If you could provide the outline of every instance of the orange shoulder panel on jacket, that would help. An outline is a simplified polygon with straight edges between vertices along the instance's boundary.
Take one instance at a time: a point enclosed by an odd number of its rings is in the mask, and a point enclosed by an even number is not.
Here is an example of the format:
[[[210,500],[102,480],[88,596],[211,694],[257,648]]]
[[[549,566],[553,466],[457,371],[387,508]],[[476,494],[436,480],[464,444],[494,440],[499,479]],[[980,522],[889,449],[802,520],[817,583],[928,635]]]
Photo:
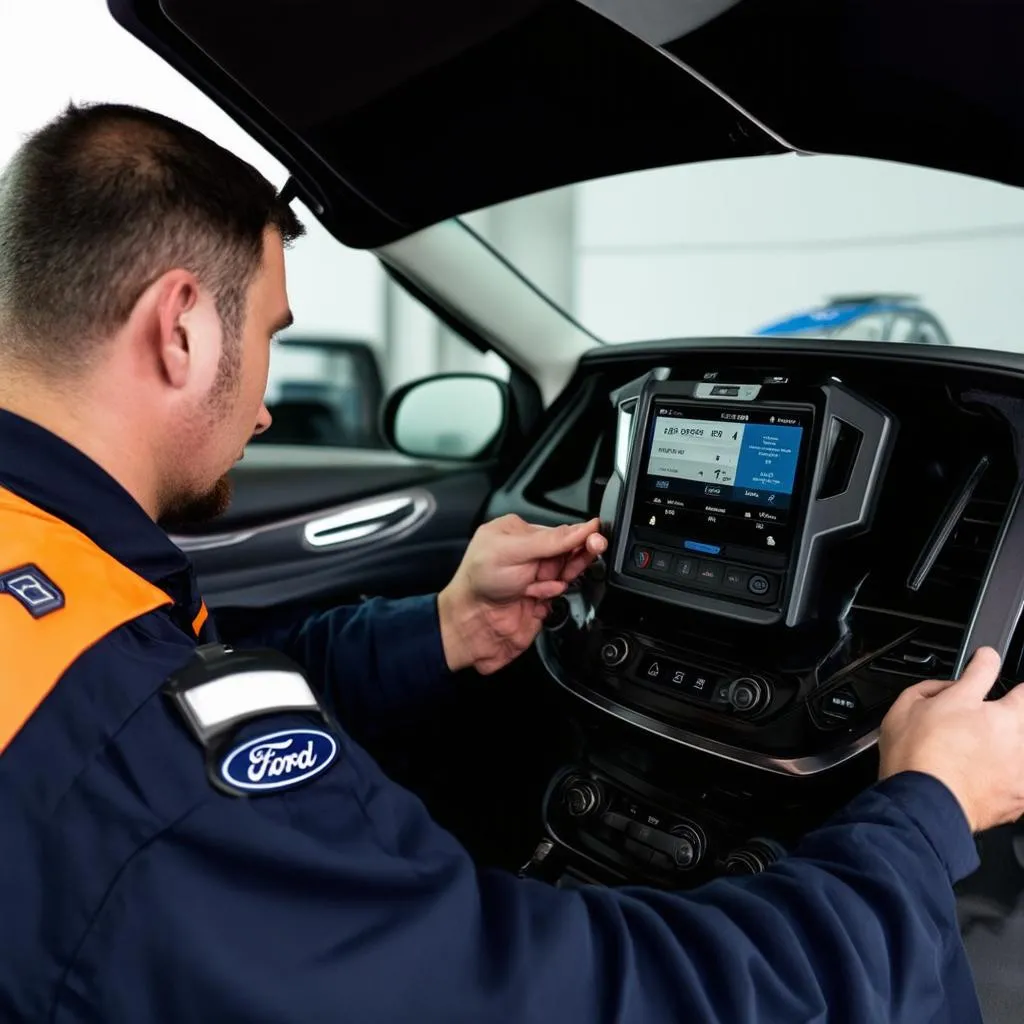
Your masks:
[[[0,650],[3,661],[0,676],[0,754],[77,658],[98,641],[122,625],[172,601],[168,595],[114,559],[76,529],[0,487]]]

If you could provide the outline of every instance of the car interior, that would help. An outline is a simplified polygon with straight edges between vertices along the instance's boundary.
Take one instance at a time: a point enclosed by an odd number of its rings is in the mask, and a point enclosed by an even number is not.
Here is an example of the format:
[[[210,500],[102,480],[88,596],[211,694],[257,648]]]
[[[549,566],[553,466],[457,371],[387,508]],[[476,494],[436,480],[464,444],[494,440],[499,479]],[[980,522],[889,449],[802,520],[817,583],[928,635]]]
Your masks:
[[[507,382],[463,376],[464,400],[427,402],[430,378],[399,390],[385,402],[380,428],[391,447],[364,451],[296,449],[286,464],[264,460],[258,445],[234,471],[236,502],[221,520],[177,540],[193,557],[207,598],[228,637],[285,611],[433,591],[447,583],[477,525],[508,512],[547,525],[600,517],[610,549],[554,606],[534,647],[494,679],[459,678],[456,697],[380,738],[357,735],[395,778],[417,793],[478,860],[557,886],[641,884],[684,891],[717,877],[763,872],[876,777],[878,725],[901,690],[921,678],[953,678],[981,644],[1005,656],[996,696],[1019,682],[1024,643],[1024,359],[1016,353],[950,345],[867,343],[840,338],[688,337],[606,345],[545,296],[464,215],[532,193],[641,169],[773,154],[845,154],[919,165],[1024,187],[1024,78],[1017,73],[1024,8],[994,0],[926,5],[920,0],[709,0],[685,5],[646,0],[444,0],[426,5],[384,0],[371,7],[337,0],[108,0],[113,17],[228,111],[290,170],[289,189],[343,245],[373,251],[390,276],[477,349],[499,353],[510,368]],[[1018,1020],[1024,988],[1024,834],[1015,824],[978,837],[983,867],[957,888],[961,922],[986,1014],[994,1024]],[[423,448],[404,428],[413,400],[440,423],[450,406],[497,410],[475,450]]]

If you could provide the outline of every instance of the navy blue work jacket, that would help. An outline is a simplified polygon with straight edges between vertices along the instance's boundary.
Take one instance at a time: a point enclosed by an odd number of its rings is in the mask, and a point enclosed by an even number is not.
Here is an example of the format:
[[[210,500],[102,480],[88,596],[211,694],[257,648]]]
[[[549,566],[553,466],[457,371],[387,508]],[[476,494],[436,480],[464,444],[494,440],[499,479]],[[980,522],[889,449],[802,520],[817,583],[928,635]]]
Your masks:
[[[952,884],[978,866],[974,841],[954,796],[932,777],[908,773],[875,785],[789,857],[759,876],[721,880],[682,895],[636,887],[561,889],[477,868],[457,842],[434,822],[418,799],[389,780],[348,734],[435,698],[448,684],[434,597],[369,602],[286,624],[260,638],[298,661],[339,723],[337,758],[326,771],[301,786],[243,799],[212,786],[199,746],[160,688],[214,632],[210,622],[194,635],[201,598],[188,560],[118,484],[75,449],[21,418],[0,411],[0,486],[74,527],[175,602],[113,630],[78,657],[0,757],[0,1021],[63,1024],[498,1024],[658,1024],[811,1024],[974,1024],[981,1019],[957,925]],[[0,648],[0,686],[18,686],[4,671]]]

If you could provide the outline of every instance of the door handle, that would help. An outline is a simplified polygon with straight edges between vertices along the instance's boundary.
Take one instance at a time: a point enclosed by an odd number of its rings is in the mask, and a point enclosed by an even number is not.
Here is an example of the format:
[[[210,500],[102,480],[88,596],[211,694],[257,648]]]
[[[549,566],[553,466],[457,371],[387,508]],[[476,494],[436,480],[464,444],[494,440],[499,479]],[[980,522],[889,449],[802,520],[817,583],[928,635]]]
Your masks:
[[[410,493],[372,500],[356,504],[327,516],[316,518],[306,523],[303,529],[303,540],[307,546],[316,550],[333,549],[339,546],[357,541],[370,539],[382,534],[393,534],[416,523],[430,511],[431,502],[425,493]]]

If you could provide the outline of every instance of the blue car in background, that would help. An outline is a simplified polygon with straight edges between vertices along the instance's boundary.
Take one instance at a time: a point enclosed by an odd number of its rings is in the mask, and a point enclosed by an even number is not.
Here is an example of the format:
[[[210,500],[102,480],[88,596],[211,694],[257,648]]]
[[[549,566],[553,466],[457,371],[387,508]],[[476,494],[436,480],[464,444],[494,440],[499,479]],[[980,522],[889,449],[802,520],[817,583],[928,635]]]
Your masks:
[[[951,340],[936,316],[918,304],[915,297],[898,295],[853,295],[833,297],[824,306],[794,315],[760,328],[754,334],[762,336],[797,337],[826,337],[859,340],[901,342],[935,345],[952,345]]]

